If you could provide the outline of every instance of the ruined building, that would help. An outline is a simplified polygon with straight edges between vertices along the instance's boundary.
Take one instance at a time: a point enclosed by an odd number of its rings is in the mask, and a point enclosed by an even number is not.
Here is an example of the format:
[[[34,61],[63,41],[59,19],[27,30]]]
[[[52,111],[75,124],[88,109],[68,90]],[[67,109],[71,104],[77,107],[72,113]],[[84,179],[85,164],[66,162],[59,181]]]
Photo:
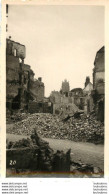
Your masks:
[[[51,102],[53,105],[53,111],[54,115],[56,113],[63,114],[63,113],[67,114],[65,113],[70,114],[70,113],[73,114],[76,110],[77,112],[78,108],[74,103],[74,99],[71,95],[70,97],[70,88],[69,83],[66,79],[63,83],[62,81],[62,86],[60,91],[52,91],[49,98]]]
[[[105,62],[105,48],[104,46],[97,52],[94,63],[93,76],[93,96],[95,107],[95,111],[97,115],[98,119],[99,120],[104,121],[104,104],[105,88],[105,64],[104,66]]]
[[[24,63],[25,56],[26,54],[26,50],[25,46],[17,42],[7,39],[6,42],[6,105],[9,110],[16,109],[28,108],[28,104],[31,99],[31,101],[35,100],[38,101],[43,100],[44,96],[44,85],[42,82],[41,78],[40,78],[37,80],[34,79],[34,73],[29,65],[25,64]]]
[[[93,107],[93,100],[91,96],[91,93],[93,89],[93,85],[90,81],[90,77],[86,77],[85,84],[83,85],[85,85],[84,89],[80,88],[76,88],[72,89],[69,93],[69,96],[74,98],[74,103],[79,109],[84,110],[85,113],[87,114],[92,111]]]
[[[93,76],[93,88],[95,91],[96,89],[99,94],[103,94],[104,96],[104,90],[105,76],[105,72],[104,57],[104,51],[105,53],[104,48],[103,46],[97,53],[95,59],[94,63]]]
[[[83,109],[83,92],[82,88],[75,88],[71,90],[69,94],[71,98],[72,96],[74,99],[74,103],[79,109]]]
[[[9,109],[14,108],[20,108],[21,106],[21,102],[23,102],[22,95],[23,97],[23,75],[22,75],[24,63],[25,53],[25,46],[10,40],[11,39],[7,39],[6,44],[6,102],[7,106]]]

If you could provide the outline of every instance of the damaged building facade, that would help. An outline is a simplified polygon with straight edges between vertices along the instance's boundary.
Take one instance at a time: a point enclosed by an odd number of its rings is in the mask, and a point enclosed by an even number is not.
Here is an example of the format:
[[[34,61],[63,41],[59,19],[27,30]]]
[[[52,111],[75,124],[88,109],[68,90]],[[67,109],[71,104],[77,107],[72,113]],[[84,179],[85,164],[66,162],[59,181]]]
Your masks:
[[[66,111],[64,112],[74,113],[74,112],[82,110],[83,111],[87,114],[92,111],[93,107],[93,99],[91,95],[91,93],[93,89],[93,85],[90,81],[90,78],[88,77],[86,77],[85,85],[84,89],[80,88],[72,88],[74,89],[70,90],[69,82],[66,80],[62,82],[62,86],[60,91],[52,91],[50,96],[50,100],[53,104],[53,110],[54,113],[59,112],[61,112],[61,110]],[[67,111],[68,110],[70,111]]]
[[[83,89],[79,88],[75,88],[70,91],[69,94],[71,96],[74,98],[74,102],[76,106],[83,110],[84,110],[85,113],[88,114],[93,111],[96,113],[97,119],[103,122],[104,120],[104,109],[105,91],[105,47],[103,46],[96,54],[95,60],[94,61],[93,78],[93,85],[90,81],[90,78],[88,77],[86,77],[85,83]]]
[[[74,99],[74,103],[79,109],[85,111],[83,112],[87,114],[93,110],[93,99],[91,93],[93,89],[93,85],[90,81],[90,77],[86,77],[85,83],[84,86],[83,90],[82,88],[75,88],[70,91],[69,95]]]
[[[83,109],[83,92],[82,88],[75,88],[71,90],[69,94],[71,98],[72,97],[74,99],[74,103],[79,109]]]
[[[34,79],[34,75],[35,75],[30,66],[24,63],[24,60],[26,56],[26,50],[25,46],[17,42],[13,41],[10,39],[6,39],[6,106],[8,110],[23,109],[28,109],[28,102],[36,100],[37,102],[42,101],[43,101],[44,97],[44,85],[42,82],[41,78],[40,78],[37,80]]]
[[[94,63],[93,76],[93,94],[92,92],[95,107],[94,107],[98,120],[104,121],[104,107],[105,91],[105,48],[104,46],[97,52]]]

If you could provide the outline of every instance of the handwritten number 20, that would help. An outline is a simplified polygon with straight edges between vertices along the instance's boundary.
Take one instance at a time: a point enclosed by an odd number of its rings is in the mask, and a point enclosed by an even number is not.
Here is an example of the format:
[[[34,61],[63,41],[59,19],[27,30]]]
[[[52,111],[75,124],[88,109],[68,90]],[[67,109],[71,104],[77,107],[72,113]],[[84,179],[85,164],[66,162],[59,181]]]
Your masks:
[[[16,160],[10,160],[10,164],[11,166],[16,164]]]

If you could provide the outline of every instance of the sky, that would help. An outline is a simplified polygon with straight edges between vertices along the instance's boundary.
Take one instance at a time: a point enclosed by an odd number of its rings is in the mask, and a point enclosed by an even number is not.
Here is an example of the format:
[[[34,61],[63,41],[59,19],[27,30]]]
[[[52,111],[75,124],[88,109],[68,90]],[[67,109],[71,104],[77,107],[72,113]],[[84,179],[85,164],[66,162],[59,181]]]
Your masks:
[[[54,90],[59,91],[61,88],[62,81],[66,79],[68,80],[70,85],[70,89],[79,87],[84,88],[86,76],[90,77],[91,82],[93,82],[92,75],[94,66],[94,62],[96,53],[104,44],[104,6],[94,6],[85,5],[87,6],[66,5],[9,5],[8,22],[8,28],[7,37],[11,36],[11,39],[22,44],[26,45],[26,53],[25,64],[30,65],[35,74],[35,78],[41,77],[45,85],[45,96],[49,96],[50,92]]]

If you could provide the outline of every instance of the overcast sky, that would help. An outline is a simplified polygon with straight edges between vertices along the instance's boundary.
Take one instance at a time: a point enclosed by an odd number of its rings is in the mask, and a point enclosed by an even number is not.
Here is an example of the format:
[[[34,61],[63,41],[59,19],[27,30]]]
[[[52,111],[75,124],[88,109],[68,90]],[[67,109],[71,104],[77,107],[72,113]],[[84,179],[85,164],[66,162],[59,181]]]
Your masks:
[[[92,82],[92,73],[93,65],[96,53],[104,44],[104,7],[100,6],[77,6],[67,5],[59,6],[53,5],[54,6],[47,5],[43,6],[19,5],[9,5],[8,24],[8,31],[7,35],[12,37],[11,39],[22,44],[26,45],[26,53],[25,64],[29,64],[35,73],[35,78],[41,77],[45,85],[45,95],[48,96],[52,90],[60,91],[62,81],[66,78],[70,84],[70,89],[78,87],[84,88],[84,84],[86,76],[90,76]]]

